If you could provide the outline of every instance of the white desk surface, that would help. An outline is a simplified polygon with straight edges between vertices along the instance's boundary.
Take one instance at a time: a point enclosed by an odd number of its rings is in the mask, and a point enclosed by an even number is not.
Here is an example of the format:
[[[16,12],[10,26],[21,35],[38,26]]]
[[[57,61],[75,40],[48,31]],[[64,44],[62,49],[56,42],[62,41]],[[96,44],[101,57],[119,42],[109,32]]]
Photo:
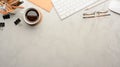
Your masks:
[[[22,15],[24,10],[19,10],[16,15],[11,17],[11,19],[3,20],[1,14],[0,18],[0,22],[5,21],[6,25],[3,29],[3,31],[0,30],[0,67],[120,67],[120,15],[115,14],[111,12],[112,15],[108,17],[103,17],[91,19],[83,19],[82,17],[82,13],[86,11],[80,11],[72,16],[62,21],[59,18],[56,13],[54,9],[49,13],[25,1],[26,2],[22,5],[28,5],[24,8],[33,7],[35,7],[39,9],[43,15],[43,18],[41,23],[36,26],[32,27],[28,25],[22,20],[22,21],[19,25],[15,26],[13,22],[15,19],[19,18],[23,19]],[[91,11],[107,9],[108,4],[104,4],[90,10]]]

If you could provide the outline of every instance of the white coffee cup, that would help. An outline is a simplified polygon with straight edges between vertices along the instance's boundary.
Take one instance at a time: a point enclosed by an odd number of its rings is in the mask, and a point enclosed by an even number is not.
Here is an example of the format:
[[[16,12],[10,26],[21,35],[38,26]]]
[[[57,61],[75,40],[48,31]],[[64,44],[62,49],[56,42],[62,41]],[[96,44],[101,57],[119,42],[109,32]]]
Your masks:
[[[34,8],[29,8],[25,11],[24,15],[24,19],[27,24],[31,25],[35,25],[39,23],[39,21],[40,23],[42,19],[42,15],[40,11]],[[31,18],[27,19],[29,18],[25,15],[30,14],[31,11],[31,14],[38,15],[36,20],[34,21],[30,21],[34,18],[29,19]]]

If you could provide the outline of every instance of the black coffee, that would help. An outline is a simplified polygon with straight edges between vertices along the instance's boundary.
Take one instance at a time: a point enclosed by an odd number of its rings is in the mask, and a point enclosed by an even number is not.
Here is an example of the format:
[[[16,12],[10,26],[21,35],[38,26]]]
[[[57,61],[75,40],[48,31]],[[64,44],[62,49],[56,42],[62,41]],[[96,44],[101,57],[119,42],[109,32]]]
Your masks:
[[[36,22],[34,21],[38,20],[39,16],[39,14],[37,10],[30,8],[32,9],[30,9],[27,11],[25,17],[26,15],[27,20],[31,22]]]

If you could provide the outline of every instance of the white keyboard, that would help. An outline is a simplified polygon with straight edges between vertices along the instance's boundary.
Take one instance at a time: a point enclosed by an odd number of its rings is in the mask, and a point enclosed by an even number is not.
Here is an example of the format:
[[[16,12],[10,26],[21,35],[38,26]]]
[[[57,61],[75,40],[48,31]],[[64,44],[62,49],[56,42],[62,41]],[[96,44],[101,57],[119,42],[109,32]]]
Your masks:
[[[57,12],[61,19],[64,19],[75,13],[80,10],[87,7],[88,6],[96,2],[97,1],[99,0],[52,0],[52,2]]]

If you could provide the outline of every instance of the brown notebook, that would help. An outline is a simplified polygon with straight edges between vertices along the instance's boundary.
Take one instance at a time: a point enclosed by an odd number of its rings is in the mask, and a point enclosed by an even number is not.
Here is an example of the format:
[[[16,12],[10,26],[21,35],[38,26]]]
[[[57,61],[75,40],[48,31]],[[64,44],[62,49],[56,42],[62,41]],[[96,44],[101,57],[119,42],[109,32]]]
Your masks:
[[[49,12],[50,12],[53,6],[51,0],[28,0],[31,2],[36,5]]]

